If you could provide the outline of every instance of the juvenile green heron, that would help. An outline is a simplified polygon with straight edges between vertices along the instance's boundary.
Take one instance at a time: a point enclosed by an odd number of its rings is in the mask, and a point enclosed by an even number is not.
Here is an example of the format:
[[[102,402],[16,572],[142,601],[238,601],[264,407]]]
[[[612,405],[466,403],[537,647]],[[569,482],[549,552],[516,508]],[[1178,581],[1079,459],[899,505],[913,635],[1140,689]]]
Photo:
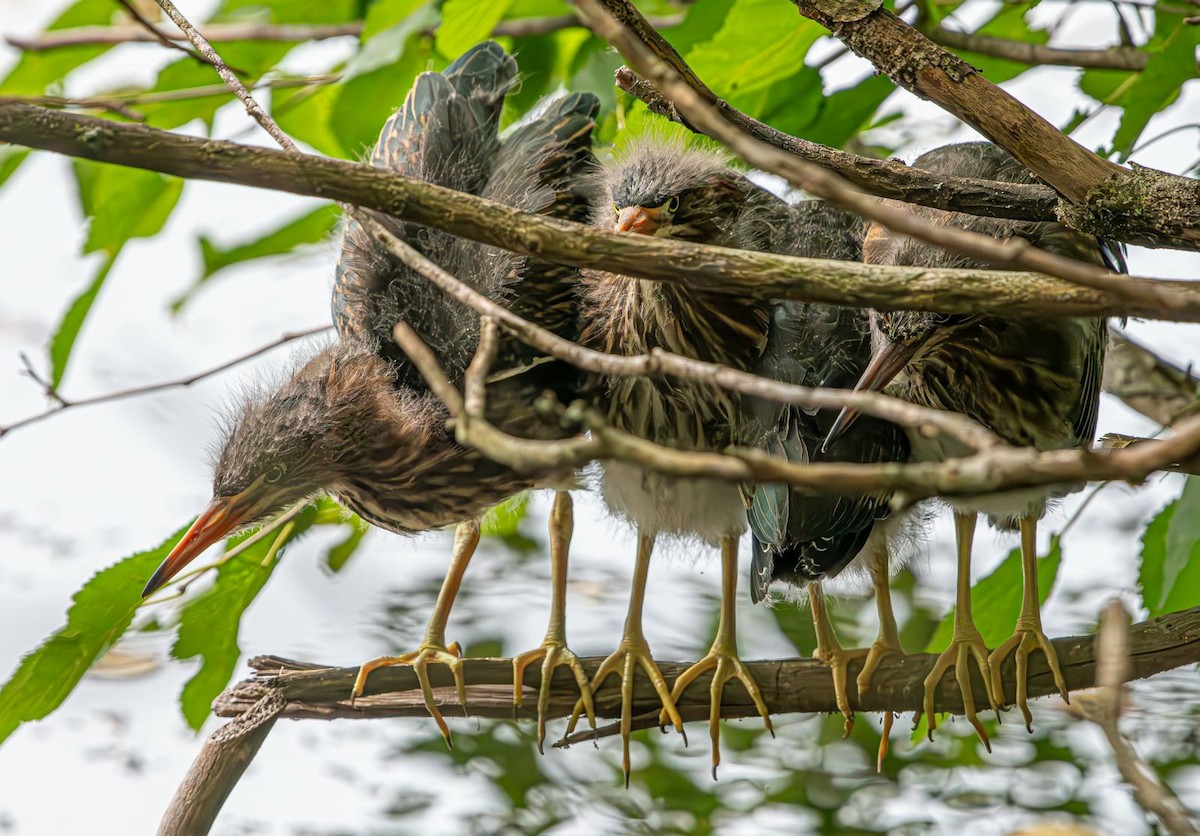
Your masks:
[[[392,325],[402,319],[434,349],[448,375],[459,385],[481,334],[478,315],[449,298],[375,244],[352,220],[346,226],[334,293],[334,316],[341,339],[302,365],[280,389],[250,395],[234,419],[217,461],[212,501],[145,587],[149,595],[213,542],[319,493],[330,493],[366,520],[390,531],[409,533],[458,524],[452,561],[423,641],[416,652],[364,663],[353,693],[360,694],[369,672],[386,665],[413,664],[420,679],[429,709],[448,741],[448,730],[434,703],[425,668],[431,661],[451,666],[463,701],[459,651],[445,642],[446,619],[479,536],[479,516],[492,505],[525,489],[573,483],[569,471],[521,475],[457,445],[446,427],[448,413],[392,339]],[[576,220],[591,217],[596,189],[590,136],[599,102],[592,95],[570,95],[542,105],[534,117],[501,142],[496,133],[504,98],[516,78],[517,64],[497,44],[487,42],[469,51],[442,73],[420,74],[401,109],[386,123],[372,157],[373,164],[423,180],[482,195],[519,208]],[[481,292],[564,336],[577,336],[577,272],[390,219],[393,232]],[[488,387],[488,418],[508,432],[531,438],[562,437],[563,429],[536,416],[532,403],[547,390],[570,400],[581,380],[570,365],[538,361],[521,342],[502,340],[496,371],[516,369]],[[570,496],[559,493],[551,519],[554,601],[550,626],[543,647],[517,657],[517,669],[545,656],[543,690],[557,664],[571,666],[591,716],[586,674],[563,640],[566,548],[571,526]],[[539,700],[539,747],[543,734],[544,695]]]
[[[847,663],[852,659],[867,656],[857,686],[865,690],[879,661],[889,652],[901,652],[889,589],[890,537],[907,516],[884,523],[892,516],[888,495],[852,497],[797,491],[777,483],[749,487],[751,499],[748,515],[754,546],[751,568],[751,596],[755,604],[764,600],[773,581],[808,589],[817,636],[816,657],[831,665],[838,705],[849,724],[853,721],[846,692]],[[870,358],[870,331],[867,311],[834,306],[785,302],[775,305],[767,345],[755,371],[762,376],[812,387],[851,388]],[[903,429],[893,423],[865,416],[826,450],[821,445],[834,423],[836,413],[763,401],[756,404],[764,434],[760,445],[770,453],[800,463],[827,461],[874,462],[903,461],[909,457],[909,444]],[[879,636],[870,649],[843,650],[837,642],[825,611],[821,581],[835,576],[856,560],[866,565],[874,585],[880,624]],[[863,230],[862,218],[819,201],[806,201],[795,207],[797,235],[792,255],[860,261]]]
[[[917,404],[964,413],[1015,445],[1051,450],[1089,445],[1094,438],[1107,333],[1105,320],[1080,318],[996,317],[985,314],[946,316],[932,312],[871,312],[875,352],[857,388],[888,391]],[[933,699],[938,681],[950,667],[955,667],[968,718],[977,725],[967,674],[968,658],[974,658],[984,677],[993,708],[1003,702],[1003,685],[998,671],[1003,660],[1015,651],[1017,673],[1016,700],[1028,727],[1032,719],[1027,702],[1027,666],[1030,653],[1041,648],[1064,700],[1069,699],[1053,646],[1042,631],[1037,580],[1036,524],[1050,501],[1080,488],[1079,484],[952,499],[958,543],[958,582],[953,639],[925,682],[925,712],[934,730]],[[986,513],[994,527],[1020,530],[1024,588],[1015,634],[990,654],[972,620],[970,605],[970,555],[977,513]],[[1057,223],[996,220],[895,203],[897,210],[919,213],[935,223],[969,229],[1003,239],[1019,237],[1050,251],[1124,271],[1123,255],[1106,242],[1074,232]],[[936,149],[917,159],[915,166],[940,173],[1018,183],[1034,183],[1032,175],[1004,151],[988,143],[968,143]],[[984,266],[872,224],[864,245],[864,262],[937,267]],[[915,459],[940,461],[969,453],[953,439],[909,434]],[[829,436],[836,439],[855,414],[845,410]]]
[[[628,614],[619,648],[601,665],[592,687],[614,672],[622,676],[622,734],[625,772],[628,776],[633,677],[639,666],[653,682],[667,718],[682,727],[675,700],[703,672],[714,670],[710,691],[710,731],[714,773],[719,760],[719,716],[724,685],[734,677],[743,682],[769,729],[771,722],[757,685],[738,657],[735,624],[738,540],[746,525],[745,508],[737,486],[719,480],[674,478],[624,463],[608,461],[601,470],[599,484],[609,510],[637,526],[637,559]],[[632,144],[602,169],[610,208],[597,222],[621,231],[738,248],[782,252],[789,248],[794,214],[786,203],[753,184],[717,153],[687,148],[678,142],[643,139]],[[682,285],[598,272],[584,275],[582,342],[591,347],[621,355],[640,355],[657,348],[740,369],[753,369],[766,345],[771,305],[751,298],[696,292]],[[643,635],[641,620],[649,558],[660,533],[697,539],[721,547],[722,599],[716,639],[706,657],[683,673],[669,691]],[[715,450],[756,438],[756,423],[746,398],[723,389],[690,381],[619,376],[604,381],[604,404],[610,426],[680,450]]]

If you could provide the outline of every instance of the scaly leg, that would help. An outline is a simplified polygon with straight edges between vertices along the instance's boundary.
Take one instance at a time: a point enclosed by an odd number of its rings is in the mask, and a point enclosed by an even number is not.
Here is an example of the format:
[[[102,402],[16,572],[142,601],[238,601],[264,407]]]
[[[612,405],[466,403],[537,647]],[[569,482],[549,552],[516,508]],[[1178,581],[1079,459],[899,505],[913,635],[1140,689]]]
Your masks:
[[[868,689],[872,678],[879,664],[886,655],[893,654],[905,655],[900,641],[890,593],[889,554],[885,544],[871,559],[868,566],[875,594],[878,616],[880,625],[877,637],[867,652],[863,668],[857,679],[857,688],[860,694]]]
[[[666,682],[652,656],[642,630],[642,613],[650,559],[655,540],[654,536],[639,533],[637,557],[629,605],[622,638],[617,650],[604,660],[590,684],[593,693],[610,674],[617,673],[621,679],[622,709],[620,727],[623,749],[623,768],[626,788],[628,786],[631,766],[630,757],[630,742],[635,672],[639,666],[650,679],[676,731],[683,735],[683,723]],[[576,705],[566,732],[568,736],[573,732],[584,706],[582,698]]]
[[[719,739],[719,726],[724,688],[728,681],[736,679],[742,682],[763,718],[766,729],[774,735],[772,723],[758,686],[738,655],[736,636],[736,597],[738,566],[737,556],[739,537],[726,535],[721,541],[722,561],[722,599],[716,638],[706,657],[684,671],[677,679],[671,694],[673,701],[678,701],[686,688],[703,673],[709,670],[714,670],[710,686],[710,737],[712,745],[712,772],[714,780],[720,760]]]
[[[461,647],[456,643],[447,646],[445,639],[445,627],[464,574],[480,539],[480,525],[478,520],[460,523],[456,529],[451,562],[439,593],[422,642],[416,651],[396,656],[384,656],[361,664],[352,692],[352,698],[362,695],[369,673],[384,667],[411,665],[416,673],[428,711],[435,721],[447,745],[453,748],[450,731],[435,703],[427,670],[429,663],[446,664],[453,673],[458,699],[466,715],[467,703],[461,661]]]
[[[1045,655],[1056,684],[1064,701],[1069,703],[1069,696],[1053,646],[1042,630],[1037,575],[1036,519],[1028,517],[1020,521],[1023,585],[1022,605],[1013,636],[994,650],[989,658],[994,691],[1000,703],[1005,699],[1000,665],[1009,654],[1016,650],[1016,702],[1024,717],[1027,729],[1032,733],[1032,718],[1027,699],[1027,674],[1028,658],[1033,651],[1040,648]]]
[[[814,657],[830,667],[834,683],[836,704],[844,717],[844,736],[848,736],[853,728],[855,717],[849,703],[847,691],[848,666],[851,661],[867,655],[868,651],[864,649],[847,650],[842,648],[836,637],[826,609],[824,595],[819,581],[812,581],[807,585],[817,642]]]
[[[974,658],[981,672],[991,707],[995,710],[998,705],[989,671],[987,647],[974,624],[971,609],[971,550],[977,515],[955,513],[955,520],[958,557],[957,592],[953,635],[949,646],[938,658],[924,682],[924,712],[927,719],[930,739],[936,727],[936,716],[934,712],[934,700],[938,684],[942,676],[950,667],[954,667],[964,706],[964,714],[990,752],[990,741],[976,713],[968,666],[968,658]]]
[[[880,626],[878,636],[867,652],[863,667],[857,679],[857,689],[860,695],[866,691],[879,664],[886,655],[893,654],[905,655],[900,641],[890,593],[889,554],[885,543],[871,558],[868,565],[874,589]],[[888,752],[891,730],[894,723],[894,713],[885,712],[877,758],[877,772],[882,772],[882,765]]]
[[[537,709],[537,745],[542,754],[546,727],[545,716],[548,706],[552,676],[555,669],[564,665],[569,667],[576,680],[590,725],[595,728],[594,706],[587,675],[578,657],[567,646],[565,638],[565,606],[568,568],[568,551],[573,531],[573,507],[570,495],[567,491],[558,491],[550,517],[550,543],[552,586],[552,599],[550,619],[545,637],[540,647],[520,654],[513,658],[513,695],[514,711],[522,706],[524,673],[527,667],[537,661],[542,660]]]

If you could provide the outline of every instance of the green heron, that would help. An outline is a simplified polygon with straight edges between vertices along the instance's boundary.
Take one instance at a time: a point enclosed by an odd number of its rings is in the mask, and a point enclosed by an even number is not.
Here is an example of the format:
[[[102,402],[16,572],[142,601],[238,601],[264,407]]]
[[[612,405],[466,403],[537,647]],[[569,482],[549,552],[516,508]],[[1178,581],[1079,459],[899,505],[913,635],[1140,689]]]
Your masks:
[[[414,665],[430,711],[449,742],[449,732],[434,703],[425,668],[431,662],[451,666],[465,707],[459,649],[445,642],[445,624],[464,572],[479,538],[479,517],[494,504],[527,489],[574,484],[571,472],[519,474],[457,444],[446,426],[448,413],[392,339],[392,325],[402,319],[433,347],[450,378],[460,385],[480,335],[480,319],[377,246],[355,221],[346,225],[334,291],[334,317],[341,338],[296,370],[282,388],[250,395],[233,421],[216,464],[212,501],[146,585],[148,595],[214,542],[320,493],[329,493],[370,523],[394,532],[413,533],[458,523],[452,560],[422,644],[413,652],[363,664],[353,694],[360,694],[370,672],[385,665]],[[420,74],[400,110],[386,123],[372,157],[373,164],[413,177],[487,197],[524,209],[579,221],[594,212],[596,187],[590,136],[599,101],[589,94],[565,96],[542,106],[501,143],[496,133],[505,97],[516,79],[516,62],[493,42],[472,48],[442,73]],[[522,257],[393,219],[385,219],[393,232],[481,292],[564,336],[576,336],[578,271]],[[531,438],[562,438],[564,429],[539,417],[531,404],[546,391],[571,400],[582,379],[570,365],[542,361],[516,339],[503,339],[496,370],[515,369],[488,386],[488,419],[510,433]],[[586,674],[564,640],[566,551],[571,525],[571,498],[560,491],[551,518],[554,599],[550,627],[542,647],[516,658],[517,671],[544,656],[543,694],[539,699],[539,748],[544,734],[544,706],[552,668],[567,664],[575,674],[591,716]]]
[[[866,688],[879,661],[889,652],[901,652],[889,591],[890,539],[908,515],[892,518],[888,495],[851,497],[797,491],[776,483],[750,487],[749,522],[753,535],[751,596],[755,604],[767,599],[770,583],[777,581],[808,590],[817,636],[816,657],[832,666],[837,702],[849,726],[853,720],[846,692],[847,663],[854,658],[867,657],[857,683],[860,691]],[[870,358],[870,331],[867,311],[835,306],[785,302],[775,305],[766,348],[755,370],[766,377],[812,387],[851,388]],[[893,423],[865,416],[826,450],[821,445],[834,423],[836,413],[763,401],[757,405],[764,432],[761,445],[775,455],[801,463],[828,461],[871,462],[902,461],[909,457],[909,444],[903,429]],[[857,559],[869,570],[875,591],[880,624],[879,636],[870,649],[844,650],[838,645],[825,611],[821,581],[835,576]],[[798,231],[793,254],[808,257],[861,260],[863,225],[861,218],[814,199],[797,205]]]
[[[600,471],[599,487],[610,511],[634,524],[638,535],[637,558],[627,619],[619,648],[601,665],[592,687],[614,672],[622,677],[622,734],[625,772],[628,776],[633,678],[638,666],[651,678],[663,707],[663,718],[682,728],[675,700],[703,672],[714,671],[710,689],[710,731],[714,774],[719,760],[719,717],[724,685],[733,678],[743,682],[769,729],[772,724],[756,683],[738,657],[735,624],[738,541],[746,526],[745,506],[737,486],[717,480],[676,478],[649,472],[629,463],[607,462]],[[718,153],[686,147],[680,142],[641,138],[603,167],[603,179],[611,207],[597,222],[621,231],[744,249],[785,252],[791,247],[795,219],[790,205],[750,182]],[[637,279],[612,273],[584,273],[582,342],[592,348],[623,355],[640,355],[656,348],[740,369],[754,369],[766,344],[772,305],[750,298],[697,292],[678,284]],[[721,548],[722,598],[716,638],[707,656],[683,673],[669,691],[642,633],[641,620],[649,558],[659,534],[695,538]],[[719,450],[733,443],[748,443],[758,435],[748,399],[735,393],[697,382],[641,377],[614,377],[603,382],[604,409],[610,426],[680,450]]]
[[[857,388],[887,391],[918,404],[967,414],[1012,444],[1047,451],[1089,445],[1094,438],[1107,333],[1105,320],[1081,318],[1003,318],[982,314],[953,316],[924,312],[871,312],[874,354]],[[1015,698],[1028,727],[1032,721],[1027,702],[1027,669],[1030,653],[1041,648],[1064,701],[1069,698],[1053,646],[1042,631],[1037,579],[1036,526],[1051,501],[1081,488],[1075,484],[977,497],[956,497],[948,501],[955,513],[958,560],[957,600],[952,641],[925,681],[925,706],[931,732],[936,726],[932,701],[939,679],[954,666],[969,719],[977,725],[967,674],[968,658],[974,658],[983,675],[993,708],[1004,700],[999,665],[1015,651],[1017,678]],[[983,512],[998,529],[1019,529],[1024,581],[1022,603],[1014,635],[989,654],[971,616],[970,555],[977,514]],[[999,220],[896,204],[897,210],[919,213],[935,223],[969,229],[1001,239],[1019,237],[1047,250],[1124,271],[1124,258],[1118,248],[1055,223]],[[919,157],[915,166],[944,174],[1018,183],[1034,183],[1032,175],[1006,152],[988,143],[968,143],[943,147]],[[870,263],[938,267],[984,266],[967,259],[871,224],[864,245],[864,261]],[[920,460],[943,460],[969,454],[961,444],[945,437],[926,438],[910,433],[913,455]],[[855,415],[846,409],[829,435],[836,439]]]

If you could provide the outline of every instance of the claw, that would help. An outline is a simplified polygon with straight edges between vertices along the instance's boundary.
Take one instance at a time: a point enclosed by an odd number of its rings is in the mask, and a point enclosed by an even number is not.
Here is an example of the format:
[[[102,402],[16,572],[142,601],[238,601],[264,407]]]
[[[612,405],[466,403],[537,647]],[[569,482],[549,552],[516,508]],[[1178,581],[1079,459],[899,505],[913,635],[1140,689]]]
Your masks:
[[[462,668],[462,654],[460,645],[456,641],[445,647],[423,643],[416,651],[396,656],[384,656],[361,664],[352,691],[351,701],[362,695],[370,673],[383,667],[412,666],[417,677],[427,710],[436,723],[448,747],[453,749],[450,730],[436,704],[428,674],[428,666],[431,662],[448,666],[454,677],[457,697],[466,717],[467,705],[464,676]]]
[[[1009,655],[1016,651],[1016,704],[1021,711],[1028,731],[1032,733],[1032,715],[1028,705],[1028,688],[1027,673],[1029,656],[1036,650],[1042,650],[1054,678],[1055,684],[1064,700],[1069,703],[1069,693],[1064,680],[1054,647],[1038,624],[1019,621],[1014,635],[994,650],[989,657],[989,664],[991,668],[992,686],[1000,702],[1004,701],[1003,681],[1000,672],[1000,666]]]
[[[568,666],[575,677],[581,695],[579,701],[585,711],[591,728],[595,730],[596,724],[592,690],[579,657],[562,642],[547,640],[539,647],[513,657],[513,693],[514,715],[523,705],[523,682],[525,670],[536,661],[542,661],[537,707],[537,746],[540,754],[544,754],[544,743],[546,732],[546,718],[553,672],[559,666]]]
[[[856,688],[860,695],[869,689],[871,681],[880,663],[889,655],[905,655],[903,650],[898,644],[894,645],[883,639],[877,639],[865,653],[863,667],[856,680]]]
[[[834,683],[836,704],[844,719],[843,730],[843,739],[848,738],[855,724],[855,716],[848,699],[848,667],[851,662],[868,656],[870,651],[866,649],[844,649],[836,645],[832,647],[818,648],[813,657],[830,667]]]
[[[938,658],[933,668],[924,681],[924,712],[928,719],[928,736],[931,741],[937,726],[934,704],[937,687],[942,677],[952,666],[955,670],[955,677],[960,689],[966,717],[989,752],[991,751],[990,740],[976,713],[973,690],[971,686],[969,671],[969,660],[974,659],[984,680],[990,705],[995,711],[998,705],[992,686],[986,646],[977,630],[956,630],[949,646]]]

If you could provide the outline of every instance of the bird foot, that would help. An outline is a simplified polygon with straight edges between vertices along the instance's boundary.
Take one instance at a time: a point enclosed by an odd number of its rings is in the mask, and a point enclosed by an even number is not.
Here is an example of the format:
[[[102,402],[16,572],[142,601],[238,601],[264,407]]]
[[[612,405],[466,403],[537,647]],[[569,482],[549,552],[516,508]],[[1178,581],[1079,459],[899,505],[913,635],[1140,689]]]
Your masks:
[[[548,637],[539,647],[517,655],[513,659],[513,694],[514,714],[523,705],[523,682],[525,670],[535,662],[542,661],[537,708],[537,746],[540,754],[544,754],[544,742],[546,730],[546,712],[548,707],[552,674],[557,667],[568,666],[574,676],[580,692],[580,700],[592,729],[596,728],[592,691],[587,675],[578,656],[566,646],[565,641]]]
[[[1027,673],[1029,656],[1040,648],[1045,656],[1056,685],[1064,701],[1069,703],[1069,696],[1054,647],[1041,628],[1039,620],[1021,618],[1018,622],[1014,635],[995,649],[988,658],[991,671],[992,688],[999,703],[1003,703],[1005,698],[1000,668],[1004,660],[1015,650],[1016,672],[1016,704],[1021,711],[1028,731],[1032,733],[1032,715],[1028,706],[1027,689]]]
[[[856,680],[857,691],[860,695],[869,689],[873,676],[882,660],[890,655],[904,656],[905,652],[900,646],[882,639],[876,639],[866,651],[863,666]]]
[[[592,681],[590,690],[593,694],[608,676],[615,673],[621,678],[621,710],[620,729],[623,751],[622,761],[625,785],[628,789],[631,768],[630,753],[630,736],[632,728],[632,712],[634,700],[634,678],[637,668],[641,668],[653,684],[664,710],[678,733],[684,734],[682,720],[665,680],[652,656],[648,645],[640,635],[626,635],[617,650],[604,660]],[[567,727],[566,736],[572,734],[585,706],[583,697],[577,702]]]
[[[943,675],[949,668],[953,667],[964,705],[964,714],[989,752],[991,751],[990,740],[976,713],[973,689],[971,684],[968,665],[971,658],[975,660],[983,679],[991,708],[997,711],[998,705],[993,689],[988,660],[988,650],[978,630],[972,626],[968,628],[956,627],[950,645],[937,659],[932,670],[924,681],[924,713],[927,718],[929,739],[932,740],[937,723],[934,707],[937,687]]]
[[[450,730],[436,704],[428,674],[429,663],[443,664],[450,668],[454,678],[458,700],[466,715],[467,702],[462,664],[461,646],[456,642],[447,646],[427,641],[415,651],[396,656],[384,656],[361,664],[352,691],[352,701],[362,695],[370,673],[383,667],[412,666],[419,682],[427,710],[436,723],[448,747],[453,748]]]
[[[766,729],[774,736],[773,726],[759,687],[735,650],[718,640],[706,656],[683,672],[677,679],[671,693],[673,703],[679,700],[686,688],[701,675],[709,670],[713,671],[710,687],[710,737],[712,745],[712,775],[715,781],[720,760],[719,737],[719,725],[725,684],[736,678],[744,685],[763,719]],[[660,725],[665,725],[667,712],[665,707],[660,716]]]
[[[850,662],[870,655],[870,650],[864,648],[854,649],[844,649],[835,643],[823,647],[819,642],[813,657],[830,667],[834,685],[836,705],[844,717],[843,736],[848,737],[853,728],[855,716],[848,699],[848,669]]]

